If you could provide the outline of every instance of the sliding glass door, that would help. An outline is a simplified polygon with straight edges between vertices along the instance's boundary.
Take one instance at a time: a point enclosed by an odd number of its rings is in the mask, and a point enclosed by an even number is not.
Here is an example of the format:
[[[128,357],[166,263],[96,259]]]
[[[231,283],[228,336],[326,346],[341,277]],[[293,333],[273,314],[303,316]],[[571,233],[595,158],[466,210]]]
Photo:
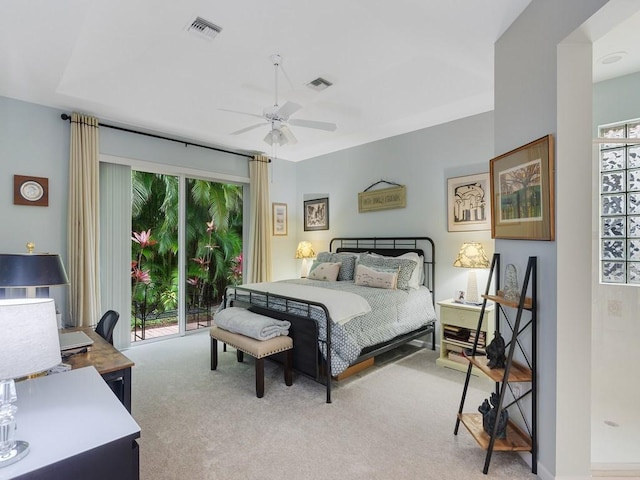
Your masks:
[[[242,268],[242,186],[216,182],[177,175],[132,171],[132,186],[131,337],[133,342],[165,336],[182,334],[186,331],[210,326],[213,312],[219,303],[226,284],[240,280]]]
[[[186,179],[186,253],[185,280],[186,297],[185,306],[186,329],[190,330],[210,326],[214,310],[219,305],[226,286],[230,283],[240,283],[242,274],[242,186],[225,184],[195,179]]]

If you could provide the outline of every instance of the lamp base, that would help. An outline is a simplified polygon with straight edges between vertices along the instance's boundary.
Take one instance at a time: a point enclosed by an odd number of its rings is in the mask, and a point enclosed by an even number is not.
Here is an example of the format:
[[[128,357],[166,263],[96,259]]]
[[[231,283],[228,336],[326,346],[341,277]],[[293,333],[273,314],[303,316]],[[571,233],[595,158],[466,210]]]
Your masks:
[[[480,296],[479,298],[478,292],[476,272],[472,269],[468,272],[468,276],[467,289],[465,299],[465,303],[477,305],[481,303]]]
[[[305,278],[308,276],[312,263],[307,258],[303,258],[302,260],[301,277],[301,278]]]
[[[25,441],[15,441],[14,446],[9,449],[8,453],[4,455],[0,455],[0,468],[7,466],[16,462],[20,460],[26,456],[29,452],[29,443]]]

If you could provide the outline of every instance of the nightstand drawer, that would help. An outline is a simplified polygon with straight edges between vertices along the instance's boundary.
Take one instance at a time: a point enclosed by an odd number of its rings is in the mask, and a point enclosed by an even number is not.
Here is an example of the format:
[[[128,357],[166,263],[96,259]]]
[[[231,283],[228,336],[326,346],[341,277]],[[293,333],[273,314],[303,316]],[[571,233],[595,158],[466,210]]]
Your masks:
[[[453,308],[441,305],[440,314],[440,318],[441,324],[448,324],[461,327],[475,330],[478,324],[479,312],[472,310],[467,310],[460,308]],[[486,327],[486,313],[483,323],[483,331]]]

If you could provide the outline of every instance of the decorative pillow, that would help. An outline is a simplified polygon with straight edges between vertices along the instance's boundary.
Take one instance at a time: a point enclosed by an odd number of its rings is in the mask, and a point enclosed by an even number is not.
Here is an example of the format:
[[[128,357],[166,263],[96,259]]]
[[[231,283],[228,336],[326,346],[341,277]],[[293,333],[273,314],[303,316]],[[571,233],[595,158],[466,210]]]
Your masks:
[[[416,262],[416,267],[413,271],[411,277],[409,281],[409,287],[414,289],[418,289],[424,282],[424,257],[419,255],[414,252],[409,252],[404,254],[397,257],[385,256],[374,253],[371,253],[372,256],[380,258],[392,258],[407,259],[412,260]]]
[[[313,264],[307,278],[316,280],[329,281],[336,281],[341,266],[341,262],[320,262],[316,260]]]
[[[399,268],[382,268],[370,267],[360,264],[356,268],[355,284],[358,285],[377,288],[392,289],[396,289],[397,285],[398,274]]]
[[[322,252],[317,255],[317,260],[320,262],[340,262],[342,263],[337,280],[342,281],[353,280],[354,278],[355,265],[358,257],[354,254],[350,253],[340,253]]]
[[[361,254],[357,264],[373,267],[399,268],[397,283],[397,289],[407,290],[410,288],[409,283],[413,272],[417,265],[417,262],[413,260],[394,257],[378,257],[368,254]]]

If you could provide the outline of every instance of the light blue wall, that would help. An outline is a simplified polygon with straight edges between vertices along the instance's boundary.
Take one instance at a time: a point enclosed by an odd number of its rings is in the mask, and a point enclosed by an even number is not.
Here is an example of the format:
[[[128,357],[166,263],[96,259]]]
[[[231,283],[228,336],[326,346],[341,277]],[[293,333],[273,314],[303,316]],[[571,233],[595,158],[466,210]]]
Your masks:
[[[489,160],[493,154],[493,113],[489,112],[448,123],[356,147],[300,162],[297,169],[297,239],[311,241],[317,251],[328,250],[330,238],[344,236],[428,236],[434,239],[436,247],[437,300],[451,298],[456,290],[466,290],[466,272],[452,266],[462,242],[468,240],[482,241],[491,256],[493,249],[489,231],[447,233],[446,205],[447,178],[489,171]],[[358,213],[358,194],[380,179],[407,186],[407,208],[374,212]],[[322,192],[329,194],[330,218],[330,231],[303,232],[302,203],[307,194]],[[478,282],[483,286],[482,276]]]
[[[640,118],[640,73],[635,73],[614,79],[601,82],[594,84],[593,89],[593,111],[594,137],[597,136],[597,126],[599,125]]]
[[[301,260],[295,260],[295,251],[298,243],[296,225],[296,174],[297,164],[289,161],[274,159],[270,167],[270,197],[272,202],[287,204],[288,222],[288,234],[284,236],[272,236],[272,280],[278,280],[299,277],[301,268]]]
[[[155,163],[163,165],[177,165],[181,167],[195,169],[203,171],[248,178],[248,157],[235,155],[195,146],[190,146],[180,143],[103,127],[100,131],[100,153],[104,155],[110,155]]]
[[[69,149],[69,133],[68,124],[59,119],[62,112],[54,109],[10,99],[0,96],[0,219],[2,226],[2,233],[0,237],[0,253],[19,253],[26,252],[25,244],[30,241],[35,243],[37,252],[60,253],[65,266],[67,258],[66,232]],[[49,207],[13,205],[13,175],[25,175],[49,178]],[[50,294],[55,300],[58,308],[64,315],[67,311],[66,292],[68,287],[51,287]]]

